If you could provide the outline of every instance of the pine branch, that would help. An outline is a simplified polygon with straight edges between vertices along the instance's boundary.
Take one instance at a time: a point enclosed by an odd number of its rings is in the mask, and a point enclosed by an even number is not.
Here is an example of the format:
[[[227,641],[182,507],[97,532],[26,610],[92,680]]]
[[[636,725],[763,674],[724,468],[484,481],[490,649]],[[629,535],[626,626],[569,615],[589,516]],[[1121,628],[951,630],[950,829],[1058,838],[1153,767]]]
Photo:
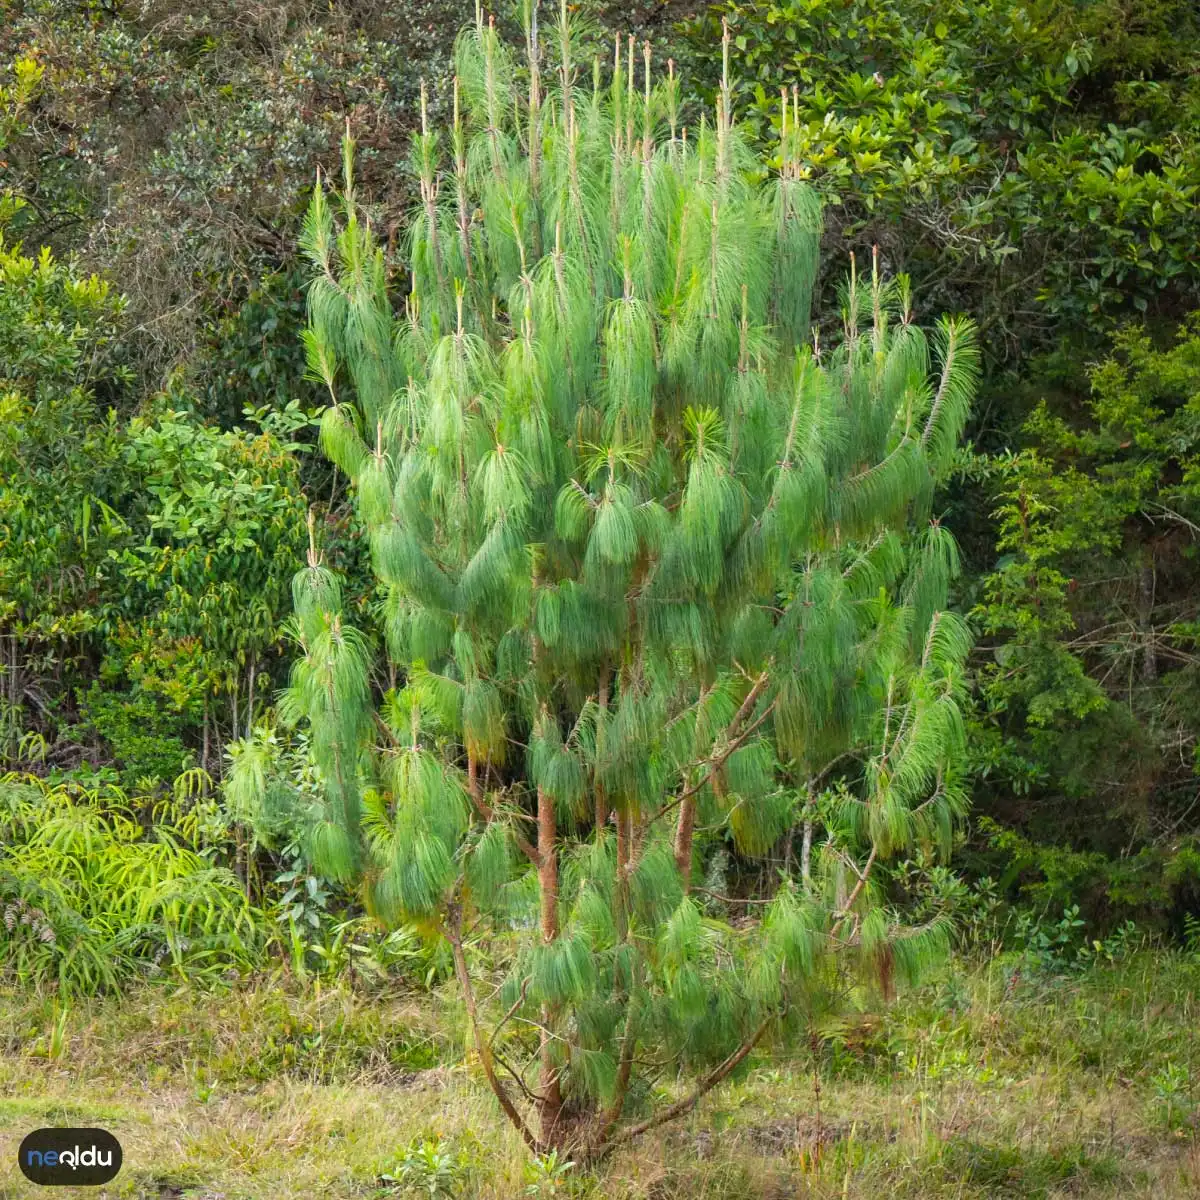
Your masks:
[[[856,900],[866,886],[868,878],[877,856],[877,846],[873,845],[863,869],[860,873],[856,870],[858,881],[844,904],[840,908],[830,932],[830,936],[833,936],[850,913]]]
[[[478,770],[475,758],[468,753],[468,796],[476,812],[488,824],[495,818],[495,809],[487,803],[482,793],[478,778]],[[529,840],[514,827],[512,832],[515,843],[535,866],[540,866],[540,856]]]
[[[706,759],[693,765],[689,771],[707,765],[709,769],[699,781],[690,786],[650,819],[650,824],[666,815],[678,806],[692,799],[708,782],[736,750],[740,748],[768,718],[775,709],[776,701],[772,701],[747,729],[737,735],[738,726],[745,720],[769,679],[769,668],[773,663],[773,659],[759,676],[719,742],[721,749]]]
[[[460,901],[452,901],[447,908],[447,921],[444,932],[451,944],[456,973],[467,1009],[476,1051],[489,1083],[509,1121],[521,1135],[527,1146],[536,1154],[542,1152],[543,1146],[533,1134],[515,1106],[495,1071],[491,1049],[483,1037],[479,1019],[474,991],[466,961],[462,939],[462,907]]]
[[[959,339],[957,325],[950,324],[947,339],[946,352],[938,387],[921,436],[922,445],[927,445],[936,426],[938,417],[945,402],[951,383],[955,366]]]
[[[766,1032],[776,1015],[772,1014],[763,1020],[751,1035],[719,1065],[702,1078],[690,1094],[668,1106],[656,1114],[634,1125],[620,1129],[601,1146],[597,1148],[596,1157],[602,1157],[618,1146],[638,1138],[647,1132],[673,1120],[694,1108],[705,1095],[725,1079],[750,1054]]]

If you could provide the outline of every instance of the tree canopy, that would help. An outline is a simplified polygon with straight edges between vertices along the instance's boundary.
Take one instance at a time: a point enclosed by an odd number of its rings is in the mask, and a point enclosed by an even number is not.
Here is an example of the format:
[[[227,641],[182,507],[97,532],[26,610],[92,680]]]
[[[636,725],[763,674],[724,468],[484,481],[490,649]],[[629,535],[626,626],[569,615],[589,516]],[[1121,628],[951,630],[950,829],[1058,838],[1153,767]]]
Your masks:
[[[843,293],[843,338],[822,347],[809,330],[820,212],[783,135],[781,171],[766,173],[731,117],[728,90],[695,130],[678,122],[679,79],[619,40],[610,75],[578,81],[575,24],[565,9],[548,41],[558,57],[551,70],[531,20],[524,73],[483,17],[457,41],[454,126],[445,134],[427,125],[413,143],[421,200],[410,225],[410,277],[397,315],[380,245],[356,204],[349,136],[340,194],[315,189],[303,240],[314,269],[306,344],[310,366],[330,391],[321,444],[353,481],[358,515],[368,533],[386,639],[383,665],[339,604],[339,583],[314,543],[294,585],[300,659],[282,704],[287,718],[307,721],[325,790],[306,834],[315,860],[331,876],[362,879],[373,912],[438,923],[452,942],[483,1068],[509,1116],[535,1148],[571,1144],[595,1154],[679,1112],[731,1072],[776,1022],[819,1009],[845,961],[883,983],[911,974],[944,943],[944,922],[907,930],[884,907],[873,864],[915,844],[948,849],[952,821],[963,812],[961,695],[967,630],[943,605],[957,553],[930,510],[933,488],[950,466],[971,398],[977,364],[970,322],[945,319],[928,335],[911,321],[907,282],[851,272]],[[845,754],[858,763],[804,875],[783,880],[762,920],[746,931],[706,918],[693,890],[701,832],[757,856],[786,836],[813,785]],[[503,995],[512,1024],[485,1037],[461,937],[466,910],[522,930]],[[639,1120],[646,1048],[697,1077],[690,1094]],[[240,753],[234,789],[251,810],[264,794],[254,749]],[[532,1023],[540,1066],[535,1084],[519,1064]],[[396,677],[377,704],[373,679]],[[519,1110],[532,1097],[536,1124]]]

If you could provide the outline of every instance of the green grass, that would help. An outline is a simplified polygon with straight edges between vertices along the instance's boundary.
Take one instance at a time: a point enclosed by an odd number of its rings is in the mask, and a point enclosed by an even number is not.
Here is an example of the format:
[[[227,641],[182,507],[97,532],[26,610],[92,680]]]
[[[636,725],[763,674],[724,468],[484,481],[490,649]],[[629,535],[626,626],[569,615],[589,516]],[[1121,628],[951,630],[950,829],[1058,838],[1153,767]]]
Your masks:
[[[1200,984],[1200,962],[1177,955],[1147,953],[1072,978],[1008,984],[1005,968],[956,966],[813,1060],[803,1052],[762,1060],[742,1081],[709,1097],[697,1114],[613,1158],[599,1170],[541,1194],[627,1200],[762,1200],[768,1198],[1192,1197],[1200,1193],[1200,1147],[1193,1116],[1200,1102],[1200,1048],[1194,1035]],[[25,1133],[43,1124],[101,1124],[118,1134],[126,1165],[112,1185],[76,1193],[101,1198],[264,1200],[381,1195],[377,1182],[406,1146],[435,1138],[453,1158],[456,1197],[503,1200],[525,1194],[527,1157],[464,1056],[462,1014],[451,993],[369,999],[344,989],[305,992],[261,985],[217,991],[147,989],[131,996],[76,1004],[64,1018],[51,999],[0,992],[0,1197],[43,1196],[15,1171],[15,1147]]]

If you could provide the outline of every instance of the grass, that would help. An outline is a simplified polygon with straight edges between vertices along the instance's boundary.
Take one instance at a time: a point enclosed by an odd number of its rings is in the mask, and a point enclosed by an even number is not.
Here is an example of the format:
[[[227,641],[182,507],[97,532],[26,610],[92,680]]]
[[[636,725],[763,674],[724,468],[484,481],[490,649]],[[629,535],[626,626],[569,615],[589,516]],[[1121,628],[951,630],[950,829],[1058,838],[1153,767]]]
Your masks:
[[[589,1175],[543,1180],[535,1194],[627,1200],[897,1197],[1189,1197],[1200,1194],[1200,1141],[1196,1134],[1200,1049],[1195,1039],[1200,960],[1158,951],[1063,979],[1033,978],[1014,984],[1004,964],[957,965],[813,1061],[808,1054],[764,1059],[739,1082],[711,1096],[692,1118],[643,1141]],[[52,999],[0,992],[0,1198],[42,1195],[15,1170],[15,1145],[40,1125],[103,1125],[122,1140],[126,1166],[107,1188],[58,1190],[94,1198],[236,1200],[377,1196],[404,1147],[438,1140],[454,1197],[502,1200],[527,1194],[528,1159],[464,1056],[462,1015],[450,993],[369,999],[343,988],[304,992],[259,984],[211,992],[158,989],[61,1009]]]

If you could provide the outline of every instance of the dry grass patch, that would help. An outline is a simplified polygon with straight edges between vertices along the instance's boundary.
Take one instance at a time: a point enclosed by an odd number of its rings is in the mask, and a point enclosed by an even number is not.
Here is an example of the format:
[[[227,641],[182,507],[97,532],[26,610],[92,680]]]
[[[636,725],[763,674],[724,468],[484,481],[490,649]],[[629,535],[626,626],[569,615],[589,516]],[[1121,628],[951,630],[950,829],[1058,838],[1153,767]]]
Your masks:
[[[125,1148],[126,1166],[112,1186],[78,1192],[95,1200],[309,1200],[403,1195],[378,1186],[405,1147],[436,1142],[452,1162],[450,1195],[465,1200],[508,1200],[528,1194],[610,1200],[729,1200],[894,1198],[1184,1198],[1200,1194],[1200,1167],[1191,1079],[1200,1080],[1200,1052],[1192,1036],[1200,963],[1161,954],[1059,980],[1040,979],[1005,989],[1002,968],[955,970],[820,1055],[816,1067],[808,1054],[766,1062],[705,1102],[690,1118],[614,1157],[591,1175],[569,1174],[532,1194],[527,1154],[464,1058],[461,1013],[452,996],[420,994],[374,999],[337,988],[320,994],[264,985],[213,993],[159,990],[82,1005],[63,1016],[51,999],[0,995],[0,1198],[22,1200],[42,1194],[15,1174],[15,1147],[24,1133],[41,1125],[96,1123],[114,1130]]]

